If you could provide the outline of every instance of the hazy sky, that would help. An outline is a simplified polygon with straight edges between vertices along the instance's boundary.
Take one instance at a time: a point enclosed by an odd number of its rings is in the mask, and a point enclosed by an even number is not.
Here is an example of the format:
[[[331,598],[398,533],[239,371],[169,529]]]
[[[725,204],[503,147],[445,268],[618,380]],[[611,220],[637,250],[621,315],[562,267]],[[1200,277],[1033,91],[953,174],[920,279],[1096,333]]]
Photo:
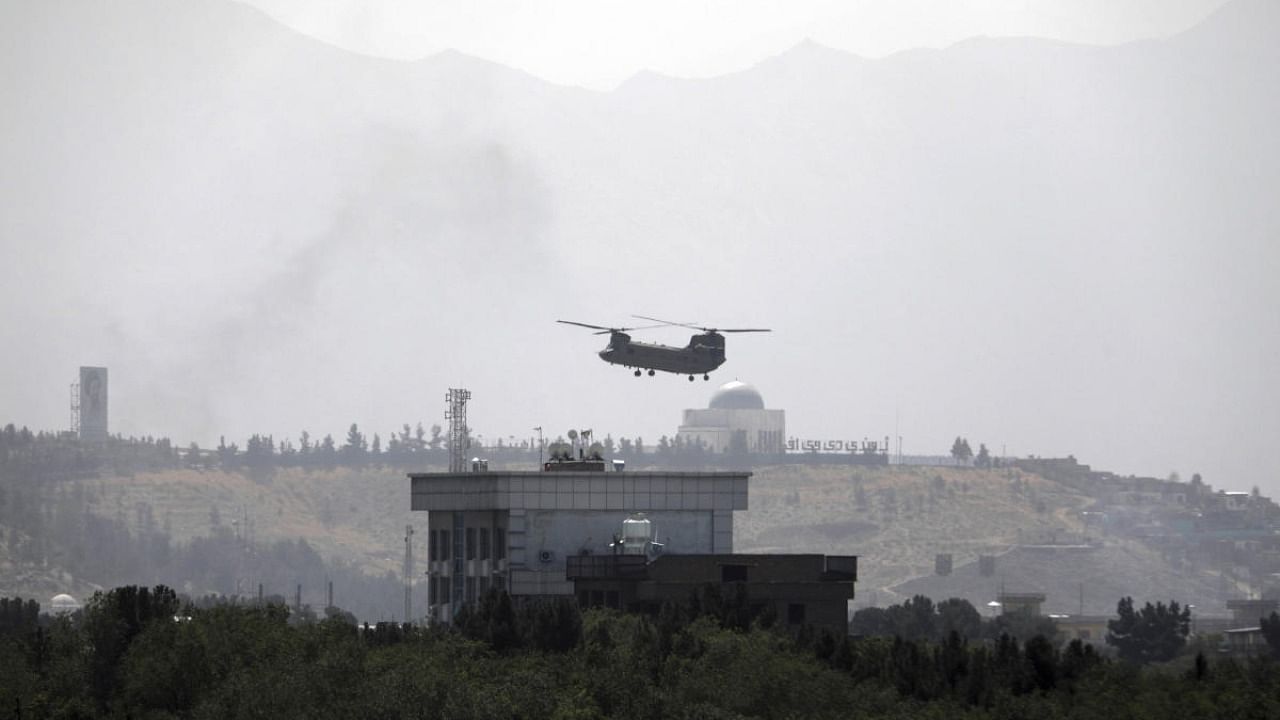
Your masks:
[[[901,433],[907,453],[945,453],[957,433],[1015,455],[1075,456],[1120,473],[1202,472],[1213,485],[1280,492],[1274,437],[1280,436],[1280,243],[1275,199],[1280,183],[1279,3],[1242,0],[1203,24],[1218,0],[1104,2],[618,3],[411,3],[262,0],[255,4],[318,42],[230,0],[0,3],[0,421],[53,430],[68,424],[67,388],[80,364],[109,366],[112,432],[242,442],[251,433],[342,435],[351,421],[383,436],[403,422],[442,422],[447,387],[473,390],[472,426],[489,439],[586,427],[652,441],[675,432],[684,408],[703,407],[716,384],[736,377],[759,386],[769,407],[786,409],[788,435],[824,441]],[[727,364],[706,383],[672,376],[639,379],[594,357],[605,341],[553,320],[624,325],[634,313],[723,326],[772,326],[774,334],[731,337]],[[746,71],[693,82],[645,76],[607,93],[566,88],[455,53],[409,62],[450,47],[558,82],[606,89],[646,68],[681,76]],[[972,35],[1032,35],[1093,44],[1172,36],[1116,49],[1038,41],[962,42]],[[689,333],[671,328],[643,338],[684,345]]]
[[[763,2],[759,0],[570,0],[550,2],[519,0],[457,0],[418,2],[402,0],[246,0],[296,29],[351,50],[407,60],[450,48],[517,68],[555,82],[607,90],[641,69],[683,77],[705,77],[744,68],[805,39],[873,58],[910,48],[942,47],[973,36],[1030,36],[1098,44],[1112,44],[1167,35],[1187,29],[1223,4],[1224,0],[798,0]]]

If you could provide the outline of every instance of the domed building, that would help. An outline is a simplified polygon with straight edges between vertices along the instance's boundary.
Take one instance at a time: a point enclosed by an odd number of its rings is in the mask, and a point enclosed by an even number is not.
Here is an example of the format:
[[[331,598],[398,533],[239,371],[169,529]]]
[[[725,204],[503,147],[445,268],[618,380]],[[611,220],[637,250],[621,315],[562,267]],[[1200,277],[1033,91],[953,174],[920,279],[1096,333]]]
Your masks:
[[[72,596],[68,594],[58,594],[51,599],[50,606],[50,611],[52,615],[57,615],[73,613],[81,608],[80,603]]]
[[[763,398],[757,389],[750,384],[735,380],[721,385],[712,396],[707,409],[686,409],[677,435],[684,443],[701,442],[712,452],[763,453],[783,453],[785,441],[785,411],[766,409]]]

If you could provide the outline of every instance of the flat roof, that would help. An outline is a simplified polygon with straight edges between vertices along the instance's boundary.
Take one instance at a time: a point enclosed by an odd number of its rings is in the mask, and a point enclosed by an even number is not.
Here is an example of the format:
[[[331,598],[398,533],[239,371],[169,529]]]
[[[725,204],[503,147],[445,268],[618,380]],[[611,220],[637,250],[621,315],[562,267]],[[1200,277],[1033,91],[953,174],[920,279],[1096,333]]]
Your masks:
[[[596,471],[576,470],[552,471],[542,470],[492,470],[456,473],[450,472],[420,472],[406,474],[412,479],[482,479],[495,476],[527,478],[558,477],[643,477],[647,478],[668,477],[746,478],[753,474],[749,471],[700,471],[678,470],[610,470]]]
[[[618,510],[641,511],[674,510],[729,511],[747,509],[749,472],[700,471],[481,471],[468,473],[409,473],[412,510],[440,511],[553,509],[558,510]]]

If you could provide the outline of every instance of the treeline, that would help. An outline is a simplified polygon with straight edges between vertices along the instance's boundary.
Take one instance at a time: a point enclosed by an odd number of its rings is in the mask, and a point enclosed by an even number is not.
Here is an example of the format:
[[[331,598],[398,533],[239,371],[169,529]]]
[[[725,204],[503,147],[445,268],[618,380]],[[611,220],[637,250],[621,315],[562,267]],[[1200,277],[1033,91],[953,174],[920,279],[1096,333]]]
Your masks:
[[[184,468],[251,472],[294,467],[320,469],[388,466],[411,469],[449,464],[447,440],[439,425],[407,424],[385,436],[374,432],[371,436],[352,422],[345,435],[336,439],[330,433],[319,438],[304,430],[295,439],[255,433],[241,443],[222,437],[213,448],[202,448],[196,441],[180,448],[167,438],[110,436],[105,443],[86,443],[70,432],[36,432],[10,424],[0,430],[0,480],[45,482],[90,477],[106,472],[119,475]],[[656,455],[667,461],[698,464],[720,458],[702,443],[689,443],[678,437],[661,436],[655,446],[647,446],[642,437],[616,439],[606,434],[600,442],[606,458],[633,459],[650,458]],[[467,456],[478,456],[499,462],[529,462],[547,458],[550,444],[564,441],[564,437],[547,438],[541,451],[537,440],[511,437],[485,441],[467,434]]]
[[[75,439],[14,429],[12,425],[0,431],[0,543],[16,569],[65,571],[78,580],[100,586],[167,583],[199,593],[256,595],[258,583],[268,592],[292,596],[300,583],[311,598],[327,591],[327,582],[333,582],[335,594],[366,619],[390,618],[403,613],[403,583],[395,575],[368,576],[354,565],[325,560],[303,540],[256,543],[212,513],[210,535],[182,542],[172,540],[168,517],[158,517],[149,504],[116,507],[113,515],[96,512],[101,500],[78,473],[91,472],[96,463],[111,464],[120,459],[134,459],[154,469],[156,457],[173,454],[165,441],[112,439],[105,447],[91,450]]]
[[[984,618],[970,602],[961,598],[952,598],[935,603],[929,597],[918,595],[902,603],[885,608],[871,607],[860,609],[852,615],[849,632],[855,636],[898,637],[908,641],[945,641],[953,632],[966,641],[986,640],[993,641],[1005,635],[1026,641],[1039,635],[1054,641],[1058,635],[1057,626],[1051,618],[1023,612],[1004,613],[993,618]]]
[[[281,605],[193,607],[167,588],[124,587],[94,597],[81,614],[39,621],[18,601],[0,626],[0,706],[18,717],[310,718],[315,717],[445,718],[984,718],[1270,718],[1280,701],[1280,668],[1272,659],[1203,659],[1186,668],[1144,666],[1106,659],[1076,641],[1062,650],[1041,635],[1022,643],[1006,634],[993,641],[967,641],[954,631],[943,641],[875,637],[858,639],[782,631],[763,617],[742,628],[733,613],[718,615],[697,602],[667,606],[655,617],[595,609],[582,613],[569,601],[514,607],[505,595],[492,593],[453,630],[390,625],[360,628],[336,612],[323,620],[301,620]]]

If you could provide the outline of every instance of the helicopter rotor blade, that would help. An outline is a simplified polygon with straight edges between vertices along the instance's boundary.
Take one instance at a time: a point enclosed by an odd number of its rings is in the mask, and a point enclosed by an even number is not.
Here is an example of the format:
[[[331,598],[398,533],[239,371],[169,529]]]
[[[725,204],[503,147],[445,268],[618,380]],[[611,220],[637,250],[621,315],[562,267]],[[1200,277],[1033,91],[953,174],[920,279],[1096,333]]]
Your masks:
[[[677,326],[691,329],[707,331],[708,329],[688,323],[675,322],[646,316],[637,315],[633,315],[633,317],[663,324],[669,326]]]
[[[583,323],[574,321],[556,320],[557,323],[562,323],[608,332],[613,329],[607,327]]]
[[[557,320],[558,323],[568,324],[596,330],[595,335],[642,330],[652,329],[665,326],[663,325],[655,325],[632,327],[608,327],[595,325],[573,321]]]
[[[633,315],[633,317],[662,323],[666,325],[683,327],[710,333],[731,333],[754,332],[771,332],[771,329],[757,328],[740,328],[724,329],[698,326],[694,324],[669,321],[640,315]]]

